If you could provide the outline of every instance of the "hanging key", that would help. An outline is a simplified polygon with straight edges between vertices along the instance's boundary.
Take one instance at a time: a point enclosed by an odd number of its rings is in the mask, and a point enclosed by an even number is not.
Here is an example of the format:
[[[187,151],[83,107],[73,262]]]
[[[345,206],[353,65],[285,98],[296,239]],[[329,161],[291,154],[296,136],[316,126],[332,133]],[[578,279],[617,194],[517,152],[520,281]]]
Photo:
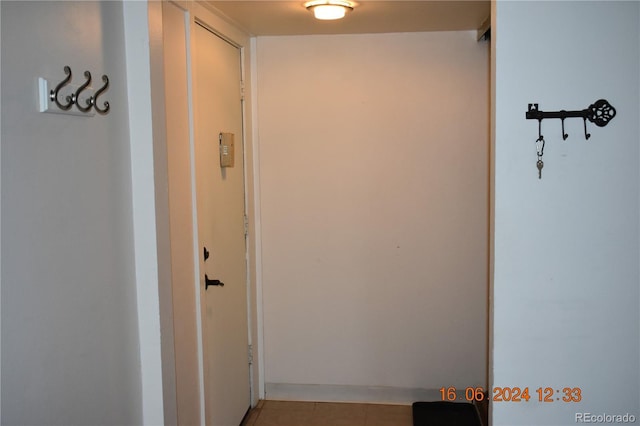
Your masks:
[[[540,159],[539,159],[536,164],[539,174],[539,179],[541,179],[541,175],[544,164],[542,160]]]

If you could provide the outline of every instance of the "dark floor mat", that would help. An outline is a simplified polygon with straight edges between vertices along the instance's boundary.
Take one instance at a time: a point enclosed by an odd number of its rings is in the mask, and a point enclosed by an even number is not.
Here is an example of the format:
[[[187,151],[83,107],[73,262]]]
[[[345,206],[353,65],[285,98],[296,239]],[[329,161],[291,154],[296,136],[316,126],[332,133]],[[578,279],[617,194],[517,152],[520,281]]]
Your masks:
[[[476,409],[474,405],[469,403],[458,403],[442,401],[436,402],[415,402],[412,407],[413,415],[413,426],[482,426]]]

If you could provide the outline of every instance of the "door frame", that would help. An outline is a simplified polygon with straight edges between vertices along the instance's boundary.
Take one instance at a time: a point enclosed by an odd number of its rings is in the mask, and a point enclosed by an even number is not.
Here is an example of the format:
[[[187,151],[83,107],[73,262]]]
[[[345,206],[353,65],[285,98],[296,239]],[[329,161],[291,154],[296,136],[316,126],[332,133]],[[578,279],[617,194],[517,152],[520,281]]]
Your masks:
[[[193,216],[194,246],[196,250],[195,258],[200,259],[203,244],[212,245],[211,249],[214,253],[217,245],[214,241],[205,242],[201,240],[199,217],[203,218],[198,211],[198,196],[203,196],[198,190],[197,174],[199,161],[196,157],[198,153],[198,141],[194,140],[197,135],[196,127],[200,127],[197,120],[201,113],[199,109],[202,93],[198,88],[202,77],[195,69],[197,58],[204,53],[199,51],[196,39],[196,31],[205,31],[236,51],[236,60],[240,60],[239,68],[240,74],[236,76],[240,81],[240,91],[237,96],[241,96],[244,79],[243,47],[226,35],[220,32],[201,16],[193,15],[190,24],[190,31],[193,36],[190,41],[190,63],[192,68],[189,72],[190,85],[192,89],[189,94],[189,105],[192,111],[191,135],[192,169],[193,182],[192,189],[192,194],[194,214]],[[204,274],[201,270],[202,262],[195,262],[197,290],[195,291],[199,358],[202,382],[202,396],[206,402],[201,405],[206,420],[212,416],[206,416],[207,391],[218,392],[209,387],[207,380],[208,374],[207,370],[208,360],[204,359],[209,344],[204,336],[206,316],[203,311],[207,305],[205,301],[206,294],[202,286],[202,278]],[[237,158],[242,162],[242,197],[243,203],[242,212],[244,217],[248,217],[247,183],[245,150],[244,146],[246,142],[244,135],[245,131],[244,124],[245,120],[244,99],[240,99],[240,119],[241,143],[237,146],[241,147],[241,157]],[[249,266],[250,255],[248,243],[249,235],[245,232],[244,241],[244,270],[246,278],[245,283],[246,298],[243,302],[247,310],[247,326],[246,330],[247,345],[251,345],[251,312],[249,308],[251,299],[250,289]],[[252,368],[245,348],[243,352],[245,356],[244,362],[248,363],[248,374],[249,382],[241,386],[248,386],[248,405],[253,405],[252,391],[253,387]]]
[[[261,310],[258,280],[260,276],[259,230],[260,224],[257,172],[257,130],[253,125],[256,109],[251,90],[255,85],[255,61],[254,57],[255,39],[232,23],[213,7],[196,1],[188,0],[167,0],[184,12],[184,31],[186,43],[187,105],[180,111],[188,117],[188,154],[190,159],[191,205],[183,206],[192,217],[193,264],[177,264],[175,259],[170,259],[171,267],[192,268],[195,311],[190,317],[181,321],[189,321],[196,330],[197,348],[187,348],[197,359],[197,374],[200,382],[190,385],[190,391],[199,396],[199,413],[188,413],[199,416],[201,425],[205,424],[204,370],[199,256],[196,199],[194,122],[193,55],[195,39],[192,35],[198,21],[227,41],[239,48],[241,61],[241,77],[244,83],[244,100],[242,104],[242,113],[245,207],[248,224],[246,243],[247,265],[247,284],[248,342],[252,345],[254,362],[250,367],[250,404],[255,407],[259,398],[264,396],[262,376],[261,335],[259,315]],[[151,80],[154,116],[153,125],[154,150],[166,152],[165,131],[166,123],[172,118],[165,115],[165,104],[171,101],[164,98],[164,84],[172,84],[165,80],[162,58],[165,54],[162,23],[162,8],[160,3],[148,2],[149,48]],[[171,387],[163,393],[164,407],[175,412],[176,381],[181,379],[168,364],[175,365],[175,355],[162,347],[162,384]],[[154,161],[155,187],[161,191],[167,190],[166,158],[156,154]],[[174,328],[163,326],[160,331],[166,338],[160,339],[168,342],[175,332],[175,321],[172,310],[159,309],[160,324],[174,324]],[[156,205],[156,217],[168,215],[167,205]],[[161,227],[156,229],[157,238],[169,239],[168,231]],[[167,421],[175,417],[170,412]],[[164,277],[165,282],[171,278]]]
[[[212,7],[205,4],[193,2],[179,2],[185,9],[189,21],[187,27],[189,95],[190,139],[192,183],[192,200],[194,251],[196,322],[198,341],[198,358],[201,381],[200,385],[201,413],[202,425],[205,419],[203,338],[200,285],[200,268],[198,260],[199,252],[197,231],[198,227],[196,205],[194,118],[194,84],[193,59],[192,54],[195,50],[195,39],[192,35],[197,25],[201,25],[239,49],[241,62],[241,78],[244,89],[244,98],[242,102],[242,120],[243,142],[244,180],[245,214],[248,219],[248,230],[245,242],[246,246],[248,335],[248,344],[252,345],[254,361],[257,357],[258,347],[257,299],[256,288],[258,261],[258,253],[256,241],[256,230],[259,217],[255,200],[256,177],[255,168],[255,141],[252,122],[253,114],[253,106],[251,100],[251,77],[253,73],[250,60],[252,56],[253,44],[249,35],[229,22]],[[249,366],[250,388],[250,401],[252,406],[256,405],[259,397],[264,392],[257,390],[261,387],[259,377],[260,368],[255,362]]]

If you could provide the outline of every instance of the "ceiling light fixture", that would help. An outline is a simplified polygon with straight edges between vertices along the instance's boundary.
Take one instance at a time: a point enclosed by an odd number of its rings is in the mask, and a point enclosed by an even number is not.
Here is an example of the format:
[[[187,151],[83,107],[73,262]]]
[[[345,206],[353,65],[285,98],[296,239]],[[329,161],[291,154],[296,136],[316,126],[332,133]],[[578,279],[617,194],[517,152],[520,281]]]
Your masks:
[[[308,10],[312,10],[316,19],[323,20],[334,20],[343,18],[347,12],[353,10],[355,3],[350,1],[340,0],[314,0],[306,3],[304,5]]]

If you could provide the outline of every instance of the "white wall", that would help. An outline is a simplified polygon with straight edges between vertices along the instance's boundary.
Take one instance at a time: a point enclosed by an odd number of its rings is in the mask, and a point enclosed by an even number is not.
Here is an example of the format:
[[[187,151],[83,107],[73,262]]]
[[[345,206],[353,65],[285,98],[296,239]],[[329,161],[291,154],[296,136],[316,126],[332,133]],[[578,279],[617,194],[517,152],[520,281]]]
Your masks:
[[[475,32],[454,32],[341,36],[265,37],[257,38],[257,64],[262,241],[266,397],[384,400],[405,403],[427,394],[438,399],[440,386],[484,386],[486,374],[486,352],[488,217],[488,44],[476,42]]]
[[[639,165],[639,4],[635,2],[525,2],[497,1],[492,31],[495,38],[495,226],[494,267],[493,386],[529,387],[532,398],[529,403],[493,403],[493,425],[575,425],[575,412],[619,414],[630,413],[640,418],[639,331]],[[581,109],[604,97],[617,109],[617,117],[604,129],[590,124],[591,139],[585,142],[581,118],[565,121],[568,140],[562,142],[560,120],[544,120],[542,126],[546,141],[542,181],[537,178],[535,145],[538,122],[524,119],[528,103],[537,102],[541,110]],[[582,403],[539,403],[536,389],[541,386],[556,389],[579,387],[582,392]]]
[[[169,244],[168,203],[165,181],[167,173],[165,124],[164,119],[164,81],[162,77],[162,34],[161,3],[125,1],[123,5],[126,54],[131,160],[131,175],[133,208],[134,248],[141,369],[143,418],[144,424],[175,424],[177,420],[175,366],[171,294],[171,273]]]
[[[2,424],[142,424],[140,367],[133,255],[131,181],[122,4],[114,2],[1,2],[2,12],[2,322]],[[42,76],[61,79],[63,65],[70,65],[78,82],[84,70],[90,70],[98,82],[101,74],[109,75],[111,86],[103,96],[112,106],[108,115],[89,118],[37,113],[37,77]]]

